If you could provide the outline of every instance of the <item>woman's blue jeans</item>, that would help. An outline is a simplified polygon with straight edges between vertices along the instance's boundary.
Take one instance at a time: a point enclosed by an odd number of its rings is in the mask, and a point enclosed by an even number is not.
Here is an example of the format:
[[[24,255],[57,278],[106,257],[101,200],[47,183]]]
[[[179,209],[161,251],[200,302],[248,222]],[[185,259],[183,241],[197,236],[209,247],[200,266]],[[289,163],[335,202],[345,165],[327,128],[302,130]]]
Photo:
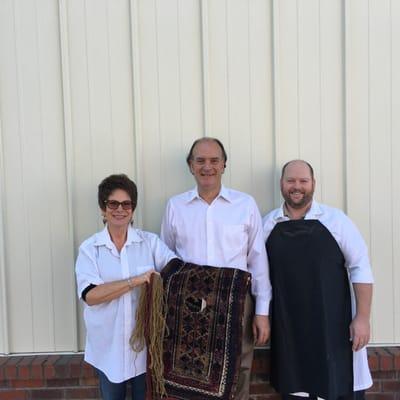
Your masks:
[[[103,400],[125,400],[126,397],[127,385],[129,382],[131,385],[131,400],[145,400],[145,389],[146,385],[145,380],[146,374],[142,374],[126,381],[120,383],[116,383],[110,382],[106,375],[100,370],[96,369],[99,379],[99,383],[101,394]]]

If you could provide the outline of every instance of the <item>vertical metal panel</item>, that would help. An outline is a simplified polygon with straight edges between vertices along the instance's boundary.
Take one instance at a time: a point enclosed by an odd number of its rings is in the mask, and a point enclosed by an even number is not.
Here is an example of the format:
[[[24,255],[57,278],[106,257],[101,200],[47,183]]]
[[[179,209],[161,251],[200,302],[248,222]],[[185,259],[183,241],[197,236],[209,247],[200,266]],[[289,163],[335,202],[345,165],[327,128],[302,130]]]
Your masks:
[[[73,174],[73,205],[75,226],[75,245],[79,244],[95,230],[102,227],[100,212],[97,206],[97,186],[104,177],[113,173],[123,172],[135,177],[134,152],[132,82],[132,72],[130,56],[130,36],[129,3],[125,1],[112,2],[87,0],[83,2],[68,2],[67,10],[69,43],[71,94],[74,169]]]
[[[202,44],[201,33],[202,29],[201,12],[201,3],[197,0],[179,0],[178,5],[178,29],[179,63],[180,87],[180,123],[181,127],[177,147],[180,154],[180,165],[185,164],[185,180],[167,192],[168,197],[172,192],[171,190],[186,190],[187,186],[192,184],[192,177],[186,167],[185,159],[188,151],[194,140],[200,137],[205,133],[203,89],[204,82],[202,78]]]
[[[281,146],[280,136],[284,125],[281,116],[283,111],[282,108],[282,97],[280,83],[282,78],[281,73],[281,60],[279,55],[280,49],[280,32],[281,28],[280,19],[280,13],[279,2],[275,0],[271,0],[272,50],[271,54],[272,60],[272,73],[273,97],[272,101],[273,121],[273,132],[274,136],[273,147],[274,160],[275,164],[274,173],[275,179],[272,190],[274,202],[274,207],[277,207],[280,203],[281,196],[278,188],[279,184],[279,167],[282,163],[282,157],[279,153]]]
[[[81,2],[67,2],[65,12],[67,25],[64,31],[64,40],[68,47],[68,64],[71,112],[71,135],[70,142],[72,155],[68,158],[73,160],[72,181],[72,201],[75,249],[86,238],[102,227],[101,214],[97,204],[97,186],[103,178],[113,173],[126,173],[135,180],[136,176],[133,110],[130,20],[129,1],[94,1],[88,0]],[[79,313],[79,347],[83,348],[84,338],[84,324]]]
[[[106,2],[108,38],[108,52],[107,56],[109,60],[108,72],[109,77],[110,118],[112,137],[113,171],[123,172],[133,176],[137,176],[134,160],[134,151],[135,147],[134,132],[133,107],[131,55],[130,31],[132,27],[128,12],[129,8],[128,1],[110,1]]]
[[[10,351],[37,351],[70,349],[75,330],[73,326],[75,315],[71,293],[73,289],[73,277],[71,272],[72,248],[65,233],[67,228],[64,177],[64,158],[58,40],[57,9],[55,2],[45,1],[39,3],[23,1],[3,3],[5,33],[2,45],[2,83],[2,108],[4,159],[4,179],[6,214],[4,222],[4,231],[7,238],[5,253],[7,273],[7,295],[9,318]]]
[[[273,89],[272,10],[272,0],[266,1],[262,0],[250,1],[248,2],[249,10],[249,70],[249,132],[252,143],[250,156],[251,162],[251,181],[250,192],[255,198],[263,215],[274,206],[274,192],[278,189],[275,183],[276,162],[274,150]],[[245,140],[242,135],[241,141]]]
[[[198,1],[189,1],[175,0],[167,3],[162,1],[142,2],[138,3],[141,98],[134,101],[141,101],[143,160],[143,200],[146,205],[143,217],[145,226],[149,229],[158,232],[164,204],[167,198],[176,193],[185,190],[193,184],[185,162],[186,153],[192,141],[203,134],[201,54],[200,27],[200,10]]]
[[[144,202],[142,219],[144,225],[148,229],[152,224],[154,228],[156,224],[152,219],[152,214],[150,210],[156,210],[164,197],[161,192],[162,188],[161,172],[162,166],[160,155],[160,122],[159,99],[158,43],[156,15],[156,1],[152,0],[145,3],[138,0],[136,9],[137,13],[135,20],[131,20],[133,24],[138,24],[135,28],[136,38],[135,47],[133,55],[139,63],[140,76],[139,78],[141,86],[140,97],[135,97],[134,101],[140,108],[141,114],[135,118],[140,118],[142,131],[138,133],[141,140],[142,174],[142,183],[141,188],[143,193],[139,195],[139,202]],[[152,192],[152,188],[156,198],[146,197]],[[159,210],[159,214],[157,219],[159,220],[161,211]]]
[[[266,210],[265,204],[272,206],[272,192],[266,187],[272,183],[274,174],[273,169],[272,98],[272,70],[271,47],[272,43],[270,22],[271,14],[271,2],[241,0],[232,2],[209,2],[207,9],[207,34],[208,42],[206,42],[208,59],[208,108],[210,125],[209,129],[224,142],[228,152],[228,167],[225,173],[224,182],[228,185],[255,195]]]
[[[63,110],[64,133],[65,141],[66,179],[68,227],[67,231],[69,244],[74,245],[74,228],[73,219],[72,200],[74,160],[73,149],[72,111],[71,100],[71,86],[70,63],[69,48],[68,27],[67,0],[59,0],[59,7],[60,37],[60,48],[62,80]],[[74,333],[72,340],[72,349],[76,351],[83,348],[79,343],[79,332],[82,337],[82,329],[78,329],[83,325],[78,323],[78,319],[81,315],[77,316],[77,305],[75,293],[74,292],[73,300],[75,315],[73,327]]]
[[[313,164],[317,177],[316,197],[332,205],[343,206],[343,190],[337,188],[343,186],[343,93],[341,89],[343,76],[342,65],[342,43],[341,32],[342,11],[340,2],[318,1],[298,2],[288,1],[276,1],[273,6],[274,14],[274,84],[275,134],[277,169],[290,159],[301,158]]]
[[[275,126],[275,149],[277,168],[281,166],[287,161],[300,156],[299,151],[300,147],[299,140],[299,88],[298,84],[299,72],[298,35],[298,1],[289,1],[273,0],[274,47],[274,82]],[[278,196],[275,200],[276,204],[280,201]]]
[[[298,11],[297,20],[298,28],[297,32],[298,60],[298,83],[297,81],[299,102],[298,106],[299,152],[299,157],[303,158],[311,163],[318,173],[320,169],[321,139],[321,103],[320,98],[321,90],[320,39],[320,2],[317,0],[312,0],[305,2],[298,1]]]
[[[203,110],[203,116],[204,130],[205,136],[212,136],[211,130],[210,111],[210,75],[209,52],[209,45],[210,41],[209,34],[209,25],[208,8],[209,0],[200,1],[201,7],[200,11],[201,15],[201,37],[202,59],[202,72]]]
[[[320,133],[321,137],[319,177],[320,200],[336,207],[344,209],[345,205],[345,138],[344,113],[345,109],[344,78],[344,55],[343,36],[344,24],[343,17],[344,13],[343,2],[324,0],[319,2],[319,34],[320,72],[319,70],[320,90],[319,98],[320,106]]]
[[[69,53],[71,62],[69,66],[71,86],[71,97],[73,160],[74,167],[73,174],[72,203],[74,222],[74,240],[75,248],[82,241],[91,234],[95,226],[100,227],[100,217],[96,205],[96,189],[97,180],[94,176],[93,163],[94,140],[91,123],[91,107],[89,98],[88,63],[85,9],[86,1],[80,2],[67,2],[68,25],[67,30],[69,37]]]
[[[110,65],[111,61],[110,56],[110,47],[109,24],[107,5],[107,0],[85,0],[84,8],[86,45],[87,77],[87,81],[88,91],[87,92],[89,107],[91,138],[91,147],[85,150],[91,153],[91,158],[94,183],[98,183],[103,177],[108,175],[112,170],[115,162],[114,155],[114,144],[111,119],[112,101],[110,94],[111,86]]]
[[[228,96],[227,101],[229,105],[228,116],[228,124],[225,130],[228,140],[227,144],[231,159],[227,166],[230,173],[230,180],[229,185],[235,188],[240,189],[246,192],[252,192],[251,182],[252,160],[253,132],[251,132],[250,111],[250,65],[249,42],[249,1],[238,0],[232,2],[226,1],[226,30],[224,39],[226,43],[226,76],[228,89],[227,94]],[[219,75],[214,75],[214,81],[220,79]],[[214,53],[213,56],[217,61],[218,53]],[[215,118],[219,117],[215,114]]]
[[[367,237],[375,276],[375,284],[373,310],[373,339],[378,342],[390,343],[395,341],[396,333],[396,311],[395,298],[398,292],[398,284],[395,280],[396,268],[393,248],[397,247],[394,243],[396,229],[394,223],[395,210],[393,184],[394,161],[398,150],[393,150],[393,139],[392,112],[393,108],[392,83],[393,59],[391,29],[391,1],[378,1],[364,2],[360,1],[347,4],[346,13],[346,94],[347,106],[346,110],[347,124],[347,185],[349,213]]]
[[[369,104],[370,153],[370,188],[371,208],[370,213],[372,229],[371,234],[371,257],[375,270],[375,291],[376,297],[374,303],[374,336],[385,342],[392,342],[394,338],[394,289],[391,280],[393,275],[392,230],[393,204],[392,200],[391,135],[391,39],[391,31],[390,0],[369,0]],[[385,309],[385,313],[380,311]]]
[[[392,277],[394,296],[394,312],[393,316],[394,320],[394,328],[395,334],[393,342],[400,343],[400,245],[400,179],[398,179],[398,173],[400,170],[400,113],[398,112],[400,109],[400,51],[397,38],[400,38],[400,24],[397,22],[400,21],[400,3],[396,1],[391,1],[391,20],[390,24],[391,34],[390,40],[391,52],[391,158],[392,164],[391,168],[392,208],[392,252],[393,256]]]
[[[22,164],[21,149],[21,132],[23,128],[22,107],[20,98],[22,89],[21,70],[17,52],[18,47],[17,42],[19,35],[16,18],[15,2],[1,2],[2,9],[0,14],[2,34],[0,38],[2,51],[8,57],[1,57],[2,72],[1,77],[2,99],[1,103],[4,165],[4,204],[11,202],[13,209],[18,209],[19,213],[10,213],[6,210],[4,225],[4,234],[7,238],[6,245],[5,260],[7,268],[6,281],[6,286],[10,288],[18,287],[24,296],[15,297],[11,295],[8,299],[8,307],[10,314],[8,331],[11,333],[9,342],[10,352],[18,345],[25,349],[33,349],[32,311],[30,273],[30,263],[28,251],[29,238],[27,226],[26,204],[23,181],[24,168]],[[15,319],[15,313],[20,309],[25,313],[24,318]],[[11,262],[19,268],[10,268]],[[7,93],[8,102],[3,100]]]
[[[37,3],[36,14],[36,22],[38,50],[39,89],[41,105],[41,117],[43,165],[38,179],[42,179],[45,187],[40,199],[40,205],[47,201],[47,209],[43,210],[43,216],[47,218],[48,242],[43,244],[45,251],[49,251],[49,256],[47,269],[44,274],[44,279],[50,279],[51,292],[38,307],[42,310],[43,304],[51,305],[51,316],[43,315],[43,321],[36,322],[45,329],[48,317],[54,337],[53,342],[54,350],[59,351],[70,350],[76,341],[74,280],[74,276],[72,266],[74,258],[73,254],[72,233],[69,225],[68,204],[65,165],[65,145],[63,127],[62,93],[59,55],[60,53],[58,4],[51,0],[46,0]],[[35,293],[41,292],[43,279],[36,277],[35,284]],[[47,339],[40,342],[40,350],[47,349],[48,343]],[[35,272],[42,261],[38,259],[34,266]],[[32,233],[35,238],[35,242],[39,240],[36,236],[36,224]],[[33,154],[37,163],[37,154]]]
[[[223,1],[215,2],[209,1],[207,10],[208,32],[207,31],[208,42],[204,44],[208,49],[208,66],[209,88],[209,103],[207,109],[209,113],[208,119],[209,123],[209,135],[217,137],[223,142],[228,154],[230,160],[230,140],[229,135],[231,110],[230,109],[228,65],[228,53],[229,49],[227,39],[228,41],[228,9],[229,5],[227,1]],[[229,166],[224,174],[224,183],[229,186],[231,185],[231,169]],[[236,2],[231,3],[236,5]]]
[[[24,125],[21,130],[21,153],[23,173],[23,188],[25,196],[25,202],[24,206],[28,230],[29,278],[31,288],[32,314],[32,335],[34,349],[39,352],[50,342],[54,341],[54,325],[52,319],[54,313],[53,302],[48,300],[53,298],[51,262],[51,248],[48,244],[51,236],[50,223],[47,215],[51,202],[47,207],[43,207],[43,201],[49,197],[48,187],[42,173],[46,170],[47,164],[44,141],[45,131],[43,121],[44,105],[43,100],[42,81],[43,77],[40,62],[40,41],[38,37],[39,24],[37,18],[38,11],[34,2],[28,4],[16,3],[15,11],[16,15],[16,29],[19,34],[17,42],[17,61],[20,65],[20,103],[22,107],[21,117],[24,121]],[[24,11],[19,7],[24,7]]]
[[[134,153],[135,170],[136,174],[134,178],[136,183],[139,196],[138,204],[135,213],[135,223],[137,227],[143,227],[143,219],[144,201],[140,200],[142,199],[144,183],[143,178],[143,128],[142,121],[141,86],[140,75],[141,77],[139,57],[140,59],[139,44],[139,25],[138,0],[130,0],[130,25],[131,29],[130,33],[131,41],[131,50],[130,54],[131,58],[132,78],[133,106],[134,135],[135,143],[135,155]]]
[[[346,62],[346,146],[346,200],[348,213],[360,229],[370,249],[371,243],[371,225],[370,212],[371,208],[370,189],[370,139],[369,114],[370,110],[369,97],[369,28],[368,24],[369,14],[367,2],[360,0],[352,2],[345,2]],[[375,322],[373,317],[371,326],[374,340],[374,332]]]
[[[172,0],[168,2],[157,0],[155,10],[155,26],[157,46],[158,88],[159,134],[159,150],[158,157],[160,161],[161,168],[159,177],[160,181],[157,192],[160,197],[154,207],[159,209],[160,202],[167,197],[167,187],[174,193],[180,189],[180,185],[175,176],[170,174],[170,168],[178,165],[172,165],[167,162],[167,154],[171,154],[176,148],[176,139],[181,137],[182,133],[182,126],[181,122],[182,110],[182,103],[181,99],[182,87],[180,64],[181,55],[180,40],[180,23],[179,8],[180,2],[177,0]],[[154,222],[149,220],[153,230],[158,230],[158,226]],[[145,143],[144,149],[146,154],[150,154],[151,148],[147,147]],[[158,220],[162,217],[159,213]]]
[[[0,117],[0,288],[1,292],[0,301],[0,319],[1,323],[0,338],[0,353],[9,353],[8,323],[8,313],[9,315],[7,300],[6,271],[5,252],[4,218],[6,209],[4,202],[4,165],[3,163],[4,155],[2,135],[2,122]],[[1,84],[1,77],[0,82]]]
[[[345,63],[346,127],[346,197],[347,211],[360,229],[369,246],[371,242],[370,237],[370,200],[369,196],[370,178],[370,162],[369,101],[369,53],[368,10],[367,3],[362,0],[356,0],[351,2],[345,2]]]

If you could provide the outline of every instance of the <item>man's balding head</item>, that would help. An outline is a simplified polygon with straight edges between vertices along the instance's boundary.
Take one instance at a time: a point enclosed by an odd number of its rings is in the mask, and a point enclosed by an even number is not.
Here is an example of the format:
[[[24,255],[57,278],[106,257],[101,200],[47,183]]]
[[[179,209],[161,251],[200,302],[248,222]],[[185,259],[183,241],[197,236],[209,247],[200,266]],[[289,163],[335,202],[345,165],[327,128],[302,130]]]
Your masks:
[[[284,164],[283,168],[282,166],[281,176],[281,180],[284,176],[287,168],[288,167],[293,164],[293,165],[297,165],[302,164],[308,167],[310,174],[311,179],[314,180],[314,171],[311,165],[306,161],[299,159],[294,159]]]

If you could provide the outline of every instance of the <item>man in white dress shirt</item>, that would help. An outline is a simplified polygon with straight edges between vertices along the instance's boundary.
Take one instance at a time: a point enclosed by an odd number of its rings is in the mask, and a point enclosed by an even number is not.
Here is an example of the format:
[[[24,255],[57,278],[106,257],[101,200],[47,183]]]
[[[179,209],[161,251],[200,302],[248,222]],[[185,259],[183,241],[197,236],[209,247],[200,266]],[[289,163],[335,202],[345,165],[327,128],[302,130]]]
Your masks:
[[[269,262],[270,276],[273,289],[271,333],[271,384],[286,399],[299,395],[332,400],[363,399],[365,389],[372,385],[366,350],[370,335],[369,323],[373,280],[366,244],[352,221],[340,210],[313,201],[315,182],[312,166],[303,160],[293,160],[283,166],[280,184],[284,204],[264,217],[263,225]]]
[[[249,385],[254,343],[263,344],[268,340],[270,331],[268,315],[271,290],[268,274],[266,253],[263,238],[260,212],[252,196],[224,187],[221,183],[227,160],[226,152],[221,142],[214,138],[205,137],[194,141],[187,157],[188,166],[196,181],[197,187],[190,191],[172,197],[167,204],[161,228],[161,239],[184,261],[202,265],[237,268],[252,273],[251,292],[255,302],[255,314],[253,309],[245,319],[241,361],[238,384],[235,399],[244,400],[249,399]]]

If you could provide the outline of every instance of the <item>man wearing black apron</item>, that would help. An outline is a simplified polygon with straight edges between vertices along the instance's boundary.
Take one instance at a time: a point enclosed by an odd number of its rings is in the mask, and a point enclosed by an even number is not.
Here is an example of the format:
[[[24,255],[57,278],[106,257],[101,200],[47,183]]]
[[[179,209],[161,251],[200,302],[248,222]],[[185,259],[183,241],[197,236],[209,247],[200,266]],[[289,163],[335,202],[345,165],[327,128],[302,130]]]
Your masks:
[[[341,211],[313,201],[315,181],[312,167],[306,161],[294,160],[283,166],[280,184],[284,204],[264,217],[263,222],[273,293],[271,319],[272,328],[271,339],[271,382],[275,389],[287,399],[295,395],[328,400],[364,399],[364,389],[373,385],[368,366],[366,347],[370,333],[369,323],[373,280],[366,245],[358,230],[348,217]]]

